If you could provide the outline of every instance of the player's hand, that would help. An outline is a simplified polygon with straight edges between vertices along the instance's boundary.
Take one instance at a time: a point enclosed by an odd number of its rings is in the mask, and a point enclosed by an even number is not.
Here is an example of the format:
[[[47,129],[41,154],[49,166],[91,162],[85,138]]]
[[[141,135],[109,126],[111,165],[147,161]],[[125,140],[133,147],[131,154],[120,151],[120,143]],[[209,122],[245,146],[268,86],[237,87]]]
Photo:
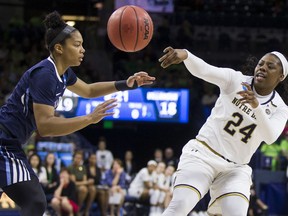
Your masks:
[[[171,47],[166,47],[163,52],[166,53],[158,60],[161,64],[161,67],[166,68],[171,65],[174,64],[178,64],[182,62],[188,57],[188,54],[186,50],[182,49],[174,49]]]
[[[252,89],[251,90],[251,86],[247,83],[243,83],[245,82],[241,83],[241,84],[243,87],[243,91],[237,92],[241,97],[242,95],[242,97],[239,101],[244,104],[250,104],[252,108],[254,108],[258,107],[259,103]]]
[[[133,86],[134,88],[135,82],[136,80],[137,87],[139,87],[145,85],[150,85],[154,83],[152,82],[154,82],[156,78],[148,75],[148,73],[146,72],[140,71],[142,72],[138,72],[131,76],[127,79],[127,86],[132,88]]]
[[[93,123],[97,123],[103,119],[104,117],[113,115],[115,113],[113,112],[106,112],[111,109],[112,109],[117,106],[117,103],[114,103],[118,100],[114,99],[110,99],[98,105],[89,115],[91,118],[91,122]]]

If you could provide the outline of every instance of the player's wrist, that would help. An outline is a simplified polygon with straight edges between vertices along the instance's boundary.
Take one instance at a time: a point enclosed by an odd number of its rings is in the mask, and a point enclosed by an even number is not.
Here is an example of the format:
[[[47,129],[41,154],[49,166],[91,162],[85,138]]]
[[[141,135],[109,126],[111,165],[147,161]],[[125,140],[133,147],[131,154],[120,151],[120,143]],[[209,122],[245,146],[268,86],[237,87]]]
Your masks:
[[[115,81],[114,83],[115,87],[118,91],[122,91],[136,89],[138,86],[136,81],[134,81],[134,83],[132,87],[129,87],[127,84],[127,80],[121,80],[119,81]]]
[[[85,121],[87,125],[94,124],[94,120],[93,122],[94,119],[92,113],[89,114],[85,116],[84,115]]]

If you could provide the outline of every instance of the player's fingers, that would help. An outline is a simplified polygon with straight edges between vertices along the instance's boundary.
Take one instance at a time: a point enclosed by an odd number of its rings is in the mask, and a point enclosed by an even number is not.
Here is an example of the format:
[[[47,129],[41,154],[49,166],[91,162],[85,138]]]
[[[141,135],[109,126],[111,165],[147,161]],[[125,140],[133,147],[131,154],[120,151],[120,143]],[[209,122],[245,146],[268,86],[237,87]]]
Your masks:
[[[134,73],[134,76],[148,76],[148,73],[143,71],[138,72]]]
[[[248,83],[244,82],[241,83],[241,84],[243,88],[243,90],[246,90],[251,91],[252,90],[250,85]]]
[[[131,81],[132,79],[133,81],[134,79],[133,84],[135,80],[139,86],[147,81],[153,81],[157,78],[148,75],[148,73],[144,72],[140,71],[142,72],[138,72],[136,73],[130,78],[131,80],[129,80],[128,78],[128,83],[130,83],[131,84],[132,82]],[[130,86],[129,84],[128,85]]]
[[[149,76],[147,73],[143,72],[145,73],[137,72],[139,73],[136,73],[133,75],[133,79],[137,81],[137,82],[143,80],[155,80],[156,78],[152,76]]]
[[[94,112],[96,116],[101,117],[105,116],[107,114],[105,113],[114,113],[113,111],[109,112],[108,112],[107,111],[112,109],[116,107],[117,105],[118,104],[114,104],[103,108],[98,108],[98,109],[96,108],[95,112]]]
[[[137,80],[137,85],[139,86],[146,85],[150,85],[154,83],[155,79],[156,78],[145,78],[141,77],[143,78],[139,80]]]
[[[110,99],[102,103],[97,106],[99,109],[104,108],[116,102],[118,100],[114,98],[112,99]]]
[[[163,62],[168,56],[168,54],[165,54],[157,60],[160,62]]]
[[[155,82],[151,81],[146,81],[142,83],[141,86],[144,85],[151,85]]]
[[[153,84],[153,83],[155,79],[141,79],[140,81],[139,79],[138,85],[149,84]]]
[[[143,80],[147,81],[151,81],[152,82],[156,80],[156,78],[154,77],[148,76],[150,77],[148,77],[145,79]]]
[[[175,50],[171,47],[166,47],[168,48],[165,48],[163,52],[165,53],[165,54],[157,60],[160,62],[161,62],[165,60],[165,59],[171,55],[171,51]]]
[[[146,75],[139,77],[143,80],[155,80],[156,78],[152,76]]]
[[[162,51],[165,53],[169,52],[170,51],[174,49],[170,46],[168,47],[167,47]]]
[[[102,117],[103,115],[103,118],[107,116],[111,116],[115,114],[114,112],[107,112],[103,113]]]
[[[173,52],[169,52],[169,54],[166,54],[165,58],[161,61],[160,60],[161,64],[161,67],[166,68],[172,64],[173,64],[175,57],[175,53]]]
[[[112,104],[108,106],[107,106],[102,109],[103,112],[107,112],[106,111],[114,108],[119,104]]]

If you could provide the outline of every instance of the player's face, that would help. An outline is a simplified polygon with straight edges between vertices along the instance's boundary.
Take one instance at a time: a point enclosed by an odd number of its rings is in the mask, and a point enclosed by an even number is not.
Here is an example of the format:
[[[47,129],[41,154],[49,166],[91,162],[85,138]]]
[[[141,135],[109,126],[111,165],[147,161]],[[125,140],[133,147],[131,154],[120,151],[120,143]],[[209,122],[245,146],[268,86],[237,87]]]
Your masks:
[[[256,67],[254,73],[254,86],[258,94],[266,95],[272,92],[279,82],[283,80],[284,76],[283,75],[283,71],[281,62],[278,58],[278,57],[272,54],[267,54],[261,58]]]
[[[75,31],[71,33],[71,37],[66,39],[65,43],[63,47],[63,57],[65,62],[70,66],[79,66],[83,60],[84,56],[85,49],[83,47],[83,40],[82,36],[80,32],[76,30],[77,31]]]

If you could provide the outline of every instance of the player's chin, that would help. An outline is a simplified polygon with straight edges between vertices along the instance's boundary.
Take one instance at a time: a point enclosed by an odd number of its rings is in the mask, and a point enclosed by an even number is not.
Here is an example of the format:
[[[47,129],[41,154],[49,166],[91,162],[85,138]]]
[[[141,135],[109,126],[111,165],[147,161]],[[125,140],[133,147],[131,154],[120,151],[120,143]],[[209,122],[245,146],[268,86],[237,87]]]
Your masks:
[[[265,88],[267,86],[265,82],[260,82],[255,80],[254,82],[254,86],[257,88]]]
[[[80,66],[82,62],[83,61],[75,61],[77,62],[73,62],[73,64],[71,66],[73,67]]]

